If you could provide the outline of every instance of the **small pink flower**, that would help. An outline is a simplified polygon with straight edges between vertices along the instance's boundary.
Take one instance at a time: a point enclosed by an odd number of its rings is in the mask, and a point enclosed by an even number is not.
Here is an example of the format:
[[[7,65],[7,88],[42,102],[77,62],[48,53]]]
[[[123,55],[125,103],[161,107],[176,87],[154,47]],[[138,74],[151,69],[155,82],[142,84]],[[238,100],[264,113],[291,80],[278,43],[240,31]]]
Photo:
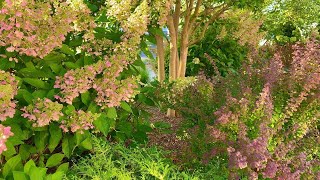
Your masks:
[[[111,65],[112,65],[110,61],[106,61],[105,65],[107,66],[105,67],[111,67]]]
[[[15,49],[13,46],[11,46],[6,49],[8,52],[12,52],[16,50]]]
[[[22,15],[22,13],[20,12],[16,12],[16,16],[19,17],[23,16]]]
[[[2,152],[7,150],[6,144],[5,144],[8,138],[14,135],[11,131],[11,127],[6,127],[1,124],[0,125],[0,154],[2,154]]]

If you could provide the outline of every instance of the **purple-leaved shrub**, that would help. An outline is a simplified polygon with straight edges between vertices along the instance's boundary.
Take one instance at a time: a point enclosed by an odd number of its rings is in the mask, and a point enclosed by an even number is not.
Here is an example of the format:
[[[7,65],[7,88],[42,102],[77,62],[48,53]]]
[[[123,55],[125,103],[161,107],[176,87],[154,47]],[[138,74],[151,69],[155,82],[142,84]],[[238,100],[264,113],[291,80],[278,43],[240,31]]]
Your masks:
[[[201,148],[206,148],[207,152],[202,154],[203,162],[208,162],[209,158],[221,154],[227,154],[229,158],[230,179],[239,179],[244,173],[252,179],[264,178],[293,180],[300,179],[319,179],[320,141],[319,125],[320,117],[320,45],[318,40],[310,39],[306,44],[298,43],[293,46],[292,59],[290,65],[283,64],[283,52],[276,52],[270,59],[263,53],[253,55],[249,61],[244,63],[239,73],[229,73],[226,77],[216,76],[208,79],[200,75],[194,83],[186,88],[173,100],[174,104],[170,106],[187,119],[193,119],[195,125],[201,127],[199,132],[206,135],[200,141],[206,141],[207,145],[204,147],[202,142],[192,144],[202,144],[202,147],[196,147],[197,151]]]
[[[319,142],[320,138],[318,129],[320,116],[320,46],[319,41],[313,39],[304,44],[299,43],[295,45],[291,65],[286,69],[282,63],[280,53],[276,53],[271,59],[264,62],[258,62],[245,65],[238,75],[231,75],[225,79],[219,79],[230,83],[230,79],[238,84],[234,87],[223,86],[229,83],[222,82],[219,93],[223,88],[227,95],[225,99],[226,103],[214,112],[215,121],[211,128],[213,136],[218,141],[223,141],[226,147],[229,158],[229,166],[232,178],[237,179],[240,171],[248,173],[250,179],[258,179],[259,175],[264,178],[293,180],[302,178],[307,179],[315,179],[319,178],[319,172],[314,168],[319,166]],[[236,88],[237,86],[238,92],[231,92]],[[224,139],[220,138],[222,133]],[[214,86],[219,86],[219,84],[214,84]]]

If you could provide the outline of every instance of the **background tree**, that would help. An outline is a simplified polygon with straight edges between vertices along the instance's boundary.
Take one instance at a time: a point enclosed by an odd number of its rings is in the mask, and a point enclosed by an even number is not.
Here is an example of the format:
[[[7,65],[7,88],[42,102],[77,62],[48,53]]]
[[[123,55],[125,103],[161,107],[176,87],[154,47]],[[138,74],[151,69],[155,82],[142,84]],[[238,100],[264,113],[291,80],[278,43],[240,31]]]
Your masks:
[[[267,31],[267,40],[271,40],[283,44],[289,42],[295,42],[300,40],[304,40],[309,37],[312,31],[316,28],[319,23],[320,15],[319,13],[320,9],[320,0],[299,0],[301,1],[293,0],[269,0],[266,4],[267,6],[263,12],[265,19],[262,28],[263,30]]]
[[[265,32],[260,32],[260,27],[263,22],[262,17],[255,14],[248,10],[242,10],[240,9],[227,12],[218,20],[209,26],[206,34],[200,42],[189,47],[186,76],[193,76],[197,75],[201,72],[208,77],[219,74],[225,76],[230,72],[235,73],[239,68],[244,60],[248,59],[248,53],[256,52],[262,39],[265,37]],[[217,70],[220,72],[215,72]]]
[[[157,15],[157,23],[150,26],[153,28],[160,28],[164,26],[168,27],[169,31],[169,42],[170,46],[169,59],[169,80],[173,80],[185,77],[186,71],[188,52],[190,46],[199,42],[205,35],[210,25],[219,19],[225,12],[240,8],[257,9],[263,4],[263,0],[247,1],[234,1],[228,0],[224,1],[206,0],[177,0],[175,1],[155,1],[151,3],[153,13]],[[158,59],[159,81],[164,81],[164,57],[163,38],[159,32],[160,31],[156,31],[155,37],[157,45]],[[172,116],[175,115],[174,111],[169,111],[167,115]],[[160,4],[162,8],[159,8]]]
[[[265,17],[264,22],[261,29],[266,31],[266,44],[273,44],[278,45],[276,49],[280,49],[283,53],[282,60],[285,66],[289,66],[292,60],[293,44],[298,41],[305,41],[311,36],[312,32],[316,32],[319,24],[320,14],[319,15],[320,7],[320,0],[311,0],[313,1],[305,0],[298,1],[296,0],[283,0],[279,1],[274,0],[270,0],[266,2],[266,6],[265,10],[260,13]]]

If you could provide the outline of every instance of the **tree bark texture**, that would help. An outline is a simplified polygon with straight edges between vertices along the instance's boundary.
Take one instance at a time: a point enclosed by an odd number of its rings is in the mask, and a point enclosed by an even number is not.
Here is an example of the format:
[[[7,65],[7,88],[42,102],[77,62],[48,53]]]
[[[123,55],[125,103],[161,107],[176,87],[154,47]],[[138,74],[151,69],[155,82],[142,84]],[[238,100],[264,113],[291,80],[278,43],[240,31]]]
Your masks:
[[[155,35],[156,42],[157,48],[158,67],[158,80],[159,82],[163,82],[165,79],[165,59],[164,54],[165,56],[164,46],[163,37],[159,35]]]

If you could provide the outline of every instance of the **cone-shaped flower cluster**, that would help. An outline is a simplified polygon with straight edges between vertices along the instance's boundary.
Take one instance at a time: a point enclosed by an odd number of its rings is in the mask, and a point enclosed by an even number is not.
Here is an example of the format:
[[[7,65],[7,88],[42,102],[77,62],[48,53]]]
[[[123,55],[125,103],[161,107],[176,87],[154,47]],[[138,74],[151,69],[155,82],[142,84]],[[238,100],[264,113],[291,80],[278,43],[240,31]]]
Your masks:
[[[15,79],[13,75],[7,72],[1,71],[0,69],[0,121],[2,121],[6,120],[7,117],[13,118],[13,117],[15,113],[15,109],[16,105],[14,101],[13,100],[14,97],[17,93],[18,87],[18,83]]]

